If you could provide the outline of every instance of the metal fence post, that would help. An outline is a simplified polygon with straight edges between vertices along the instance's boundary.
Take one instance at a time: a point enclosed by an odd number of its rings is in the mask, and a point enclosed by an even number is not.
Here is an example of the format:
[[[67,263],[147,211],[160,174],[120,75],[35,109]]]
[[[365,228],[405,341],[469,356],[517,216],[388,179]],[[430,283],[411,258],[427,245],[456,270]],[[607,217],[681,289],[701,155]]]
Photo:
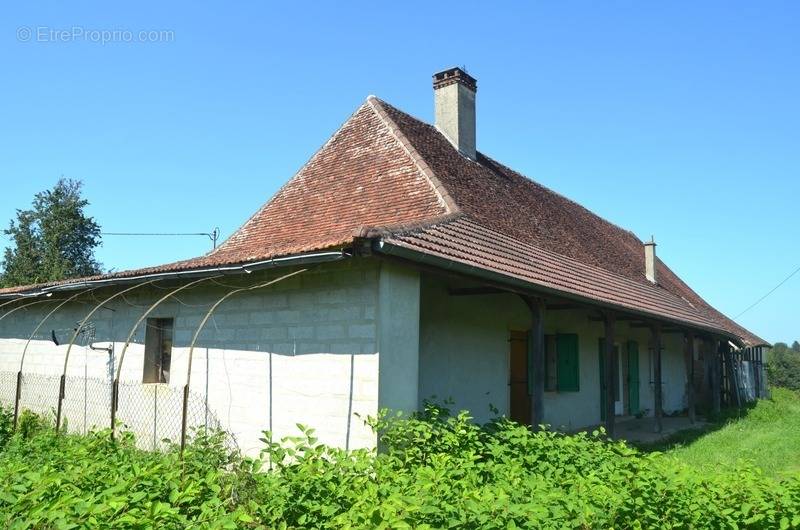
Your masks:
[[[114,380],[112,384],[112,389],[111,408],[110,412],[111,430],[111,441],[115,440],[115,432],[114,425],[115,427],[116,414],[118,402],[118,396],[119,388],[118,381]]]
[[[60,376],[59,390],[57,407],[56,424],[56,434],[58,435],[60,431],[60,427],[62,414],[62,410],[63,400],[65,393],[65,373]]]
[[[14,413],[13,422],[13,431],[16,431],[18,421],[20,400],[21,396],[22,374],[21,370],[17,372],[16,384],[15,399]]]
[[[186,443],[187,419],[187,415],[189,392],[189,384],[187,383],[183,388],[182,411],[181,431],[180,440],[180,451],[182,456]]]

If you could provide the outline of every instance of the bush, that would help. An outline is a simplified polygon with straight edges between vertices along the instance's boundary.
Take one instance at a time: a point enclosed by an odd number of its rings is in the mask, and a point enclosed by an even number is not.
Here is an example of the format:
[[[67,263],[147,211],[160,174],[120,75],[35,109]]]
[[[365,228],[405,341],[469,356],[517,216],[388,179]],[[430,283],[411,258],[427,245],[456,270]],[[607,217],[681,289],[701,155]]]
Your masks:
[[[800,391],[800,345],[796,341],[791,348],[784,343],[776,343],[769,353],[767,363],[767,376],[770,385],[788,388],[796,391]]]
[[[474,424],[465,412],[453,417],[444,409],[429,405],[424,412],[410,419],[384,416],[373,422],[382,448],[380,454],[368,450],[344,451],[319,444],[312,429],[302,427],[298,437],[275,442],[267,432],[261,460],[243,459],[224,450],[219,434],[196,437],[188,447],[182,462],[175,449],[163,455],[136,450],[130,435],[113,444],[105,431],[82,437],[42,431],[27,439],[15,435],[0,455],[0,522],[12,528],[54,528],[95,527],[132,528],[373,528],[777,528],[800,527],[800,476],[780,481],[763,476],[757,468],[745,465],[717,474],[705,474],[664,454],[643,454],[621,443],[606,441],[602,432],[569,436],[552,432],[533,432],[503,418],[482,426]]]

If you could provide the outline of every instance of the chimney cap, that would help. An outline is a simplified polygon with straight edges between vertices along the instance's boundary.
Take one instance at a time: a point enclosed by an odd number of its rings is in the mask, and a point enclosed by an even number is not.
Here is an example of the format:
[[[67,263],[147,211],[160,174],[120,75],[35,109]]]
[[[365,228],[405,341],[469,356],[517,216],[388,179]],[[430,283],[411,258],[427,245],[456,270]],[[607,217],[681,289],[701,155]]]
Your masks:
[[[461,84],[475,92],[477,91],[477,80],[471,76],[463,69],[459,67],[452,67],[433,74],[433,86],[434,90],[456,83]]]
[[[649,245],[656,246],[656,243],[654,239],[654,236],[651,235],[651,239],[650,240],[645,242],[644,245],[649,246]]]

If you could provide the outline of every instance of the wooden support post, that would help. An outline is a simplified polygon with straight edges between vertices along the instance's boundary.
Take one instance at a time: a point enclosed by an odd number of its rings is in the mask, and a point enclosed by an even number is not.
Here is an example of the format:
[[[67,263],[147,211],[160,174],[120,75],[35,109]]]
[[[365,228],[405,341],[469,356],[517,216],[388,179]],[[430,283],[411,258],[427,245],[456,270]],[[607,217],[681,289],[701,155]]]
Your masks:
[[[723,343],[726,361],[727,373],[731,403],[736,405],[738,409],[742,406],[737,374],[739,370],[739,362],[738,355],[734,354],[726,339]]]
[[[694,336],[691,331],[687,331],[684,340],[684,358],[686,367],[687,383],[687,399],[688,417],[692,425],[695,421],[695,402],[694,379]]]
[[[534,430],[539,429],[544,423],[544,410],[545,362],[544,322],[545,304],[543,299],[526,297],[525,300],[530,309],[532,322],[528,343],[529,347],[529,376],[531,383],[531,424]]]
[[[722,391],[721,380],[721,355],[720,348],[716,340],[711,340],[709,347],[710,353],[712,356],[712,410],[715,415],[719,415],[721,411],[721,395]]]
[[[653,370],[654,378],[654,413],[655,421],[654,430],[658,433],[662,432],[663,427],[662,422],[663,413],[662,392],[661,347],[662,349],[661,338],[661,323],[654,323],[651,327],[653,351],[653,360],[654,366]]]
[[[759,379],[760,375],[758,369],[758,348],[753,346],[750,350],[750,369],[753,376],[753,380],[752,382],[754,390],[754,396],[757,400],[760,397],[759,392],[760,387],[759,384]]]
[[[615,376],[618,369],[618,365],[615,361],[614,351],[615,329],[615,314],[607,311],[604,315],[604,360],[605,406],[605,427],[607,436],[613,437],[615,433],[615,409],[616,395],[614,386]]]

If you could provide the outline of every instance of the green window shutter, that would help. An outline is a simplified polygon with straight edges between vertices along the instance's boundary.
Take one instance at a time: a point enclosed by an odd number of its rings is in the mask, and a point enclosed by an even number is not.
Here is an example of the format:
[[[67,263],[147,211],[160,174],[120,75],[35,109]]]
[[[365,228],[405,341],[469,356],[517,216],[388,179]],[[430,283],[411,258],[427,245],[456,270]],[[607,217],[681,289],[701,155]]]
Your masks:
[[[558,391],[571,391],[575,392],[579,391],[579,358],[578,335],[574,334],[559,334],[557,337],[557,375],[558,379],[557,384]]]

